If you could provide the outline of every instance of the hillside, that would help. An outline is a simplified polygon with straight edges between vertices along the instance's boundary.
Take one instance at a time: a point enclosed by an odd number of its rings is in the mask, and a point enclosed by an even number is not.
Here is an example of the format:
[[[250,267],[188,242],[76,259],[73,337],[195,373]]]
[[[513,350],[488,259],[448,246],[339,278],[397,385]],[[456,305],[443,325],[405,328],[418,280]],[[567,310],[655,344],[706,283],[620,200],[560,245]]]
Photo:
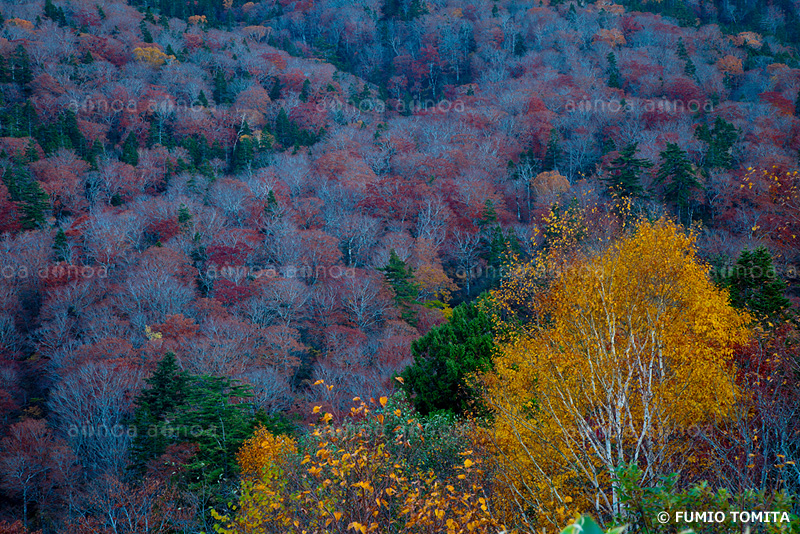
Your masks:
[[[795,300],[800,296],[800,1],[570,2],[367,0],[358,3],[312,0],[0,1],[0,404],[3,408],[0,451],[0,515],[11,532],[212,532],[211,509],[227,514],[244,466],[234,455],[261,423],[274,434],[300,435],[319,405],[339,420],[350,411],[354,397],[404,403],[402,391],[417,393],[402,410],[420,410],[422,390],[395,379],[449,327],[457,330],[446,344],[470,346],[476,334],[459,332],[455,318],[484,295],[494,299],[494,343],[500,346],[506,328],[546,328],[556,311],[538,309],[549,297],[530,288],[548,284],[626,240],[642,221],[672,220],[694,236],[690,251],[735,308],[751,312],[750,337],[730,332],[731,377],[744,392],[774,371],[794,386],[768,393],[787,411],[764,423],[765,404],[753,409],[748,422],[778,440],[753,453],[740,442],[708,439],[729,458],[758,453],[760,471],[750,489],[798,491],[798,470],[778,475],[770,466],[797,453]],[[479,395],[498,418],[490,387],[502,378],[465,393],[463,383],[438,397],[472,403]],[[682,472],[687,483],[707,479],[718,489],[739,476],[705,466]],[[541,261],[546,273],[520,290],[514,268]],[[141,433],[171,421],[178,435],[144,437]],[[770,353],[783,355],[781,371],[763,363]]]

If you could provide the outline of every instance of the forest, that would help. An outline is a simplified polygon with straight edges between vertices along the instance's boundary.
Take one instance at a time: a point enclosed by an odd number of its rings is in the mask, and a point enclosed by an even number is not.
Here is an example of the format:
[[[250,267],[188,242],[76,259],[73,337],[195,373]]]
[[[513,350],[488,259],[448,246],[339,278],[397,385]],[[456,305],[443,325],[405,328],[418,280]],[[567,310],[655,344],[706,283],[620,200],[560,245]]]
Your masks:
[[[668,533],[800,532],[800,35],[800,0],[89,0],[0,1],[0,534],[489,533],[591,532]],[[725,520],[706,523],[690,511],[720,511]]]

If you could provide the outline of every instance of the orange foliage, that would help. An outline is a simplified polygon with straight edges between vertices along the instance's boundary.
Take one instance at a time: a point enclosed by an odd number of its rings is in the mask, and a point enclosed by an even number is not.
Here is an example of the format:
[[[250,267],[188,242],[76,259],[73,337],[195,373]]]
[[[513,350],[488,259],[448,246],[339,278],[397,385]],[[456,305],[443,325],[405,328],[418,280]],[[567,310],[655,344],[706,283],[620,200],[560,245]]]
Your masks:
[[[746,45],[755,48],[761,48],[762,44],[762,36],[754,32],[747,31],[745,32],[740,32],[737,36],[733,38],[734,43],[738,46]]]
[[[549,171],[538,174],[532,181],[532,185],[535,191],[538,196],[545,196],[551,194],[557,194],[565,192],[571,188],[567,178],[555,171]]]
[[[739,75],[743,73],[743,64],[742,60],[734,56],[730,55],[726,55],[718,61],[717,65],[720,70],[728,74],[735,75]]]
[[[28,30],[32,30],[34,26],[30,21],[24,19],[18,18],[11,18],[6,21],[7,25],[19,27]]]
[[[623,6],[614,3],[610,0],[600,0],[593,5],[589,4],[594,10],[599,11],[603,10],[609,13],[620,15],[624,13],[625,11]]]
[[[626,39],[620,30],[616,29],[601,29],[599,33],[595,34],[594,38],[594,42],[604,42],[613,47],[618,46],[622,46],[626,44]]]
[[[267,53],[260,55],[264,60],[269,62],[273,64],[277,69],[282,70],[286,69],[288,64],[285,57],[279,53]]]
[[[260,41],[264,39],[271,32],[271,28],[260,25],[253,25],[251,26],[247,26],[243,28],[243,32],[250,36],[254,41]]]

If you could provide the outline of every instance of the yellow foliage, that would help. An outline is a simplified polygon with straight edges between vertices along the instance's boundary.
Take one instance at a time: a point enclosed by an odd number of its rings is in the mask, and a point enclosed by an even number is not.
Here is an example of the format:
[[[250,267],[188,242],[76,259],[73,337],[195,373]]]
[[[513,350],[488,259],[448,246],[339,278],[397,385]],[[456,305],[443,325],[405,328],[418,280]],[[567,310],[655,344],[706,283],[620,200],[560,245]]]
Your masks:
[[[207,19],[205,15],[193,15],[188,18],[188,20],[189,24],[194,25],[206,24],[207,23]]]
[[[489,503],[477,481],[479,460],[471,458],[473,451],[463,451],[464,463],[454,467],[457,476],[442,479],[429,472],[411,469],[404,459],[390,453],[387,447],[398,445],[382,431],[384,417],[396,417],[391,424],[402,423],[409,415],[383,411],[389,400],[382,396],[371,408],[358,398],[359,405],[351,409],[351,423],[331,424],[333,416],[327,412],[321,419],[326,423],[312,427],[312,432],[301,441],[303,447],[298,447],[292,439],[273,436],[263,427],[244,446],[238,457],[243,475],[236,514],[232,518],[211,511],[218,523],[214,528],[218,534],[261,533],[300,534],[304,532],[349,533],[389,532],[422,534],[470,532],[496,532],[504,529],[492,519]],[[412,418],[407,424],[418,424]]]
[[[296,442],[291,438],[284,436],[276,436],[270,433],[268,429],[262,426],[255,431],[252,437],[245,442],[237,456],[238,464],[243,478],[258,478],[264,469],[270,469],[282,462],[287,457],[297,452]]]
[[[729,307],[727,295],[710,282],[708,268],[694,259],[694,237],[683,235],[678,227],[665,221],[641,223],[633,234],[621,239],[602,253],[591,255],[556,275],[548,288],[539,291],[542,322],[500,346],[494,372],[485,377],[487,402],[497,417],[491,434],[501,477],[508,491],[498,493],[498,501],[509,503],[507,513],[519,515],[522,510],[536,510],[540,516],[533,521],[562,524],[571,514],[587,511],[616,514],[623,513],[612,480],[619,465],[634,461],[644,466],[648,481],[673,469],[685,442],[682,433],[691,426],[724,417],[738,398],[731,374],[733,347],[748,340],[748,316]]]
[[[425,301],[438,300],[445,304],[449,301],[451,292],[456,290],[457,286],[445,273],[438,256],[436,244],[429,239],[420,237],[416,240],[414,249],[415,269],[415,279],[419,286],[419,299]]]
[[[163,334],[161,332],[153,331],[150,326],[145,326],[145,335],[148,339],[152,341],[159,340],[163,338]]]
[[[136,60],[147,64],[151,66],[161,66],[168,62],[176,59],[174,55],[168,55],[160,50],[159,48],[150,46],[152,47],[138,47],[134,49],[134,56]]]
[[[507,274],[501,281],[500,288],[490,294],[494,304],[492,312],[496,322],[501,322],[500,316],[532,318],[541,316],[544,311],[542,307],[547,296],[542,293],[548,282],[564,270],[569,269],[576,256],[587,245],[585,241],[587,234],[602,235],[600,229],[607,234],[620,226],[621,221],[608,212],[598,218],[598,205],[582,208],[575,197],[566,207],[554,203],[542,222],[543,228],[535,227],[534,246],[541,247],[541,251],[528,262],[522,262],[513,253],[503,269]],[[512,332],[517,329],[501,327],[498,330],[503,337],[508,330]],[[601,237],[593,246],[601,245],[605,242]],[[505,321],[506,325],[513,325],[516,321]]]

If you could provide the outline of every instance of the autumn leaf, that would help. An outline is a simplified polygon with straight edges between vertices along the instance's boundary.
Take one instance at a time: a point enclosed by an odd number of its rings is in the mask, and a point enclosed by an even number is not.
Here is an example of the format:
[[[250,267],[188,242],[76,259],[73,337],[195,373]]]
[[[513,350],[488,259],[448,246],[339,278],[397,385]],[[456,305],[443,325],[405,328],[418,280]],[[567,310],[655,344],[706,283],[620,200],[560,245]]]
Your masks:
[[[494,362],[495,371],[486,375],[486,399],[496,415],[491,439],[497,447],[498,472],[513,494],[531,507],[542,501],[560,502],[559,494],[573,497],[564,513],[600,505],[599,512],[614,514],[610,473],[634,458],[628,455],[637,448],[629,436],[642,436],[655,447],[639,454],[654,473],[667,474],[668,465],[659,460],[683,454],[686,440],[662,438],[659,429],[666,424],[686,428],[725,416],[740,396],[731,374],[733,348],[747,341],[749,316],[730,307],[727,293],[716,288],[709,278],[708,267],[695,258],[694,241],[673,224],[665,221],[639,223],[635,232],[556,276],[549,288],[538,297],[544,322],[530,326],[530,333],[511,337],[499,350]],[[544,509],[543,515],[558,521],[557,508]],[[598,488],[586,493],[590,478],[600,482]],[[497,499],[507,498],[500,490]],[[525,475],[505,476],[506,472]]]

